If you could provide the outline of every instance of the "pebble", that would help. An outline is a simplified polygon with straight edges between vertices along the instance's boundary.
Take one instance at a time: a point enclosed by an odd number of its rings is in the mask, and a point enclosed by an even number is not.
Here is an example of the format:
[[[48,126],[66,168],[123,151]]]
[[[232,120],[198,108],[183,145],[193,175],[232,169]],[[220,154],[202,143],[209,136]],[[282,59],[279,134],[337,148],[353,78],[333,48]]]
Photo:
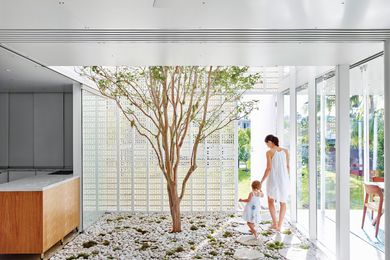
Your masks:
[[[104,215],[96,222],[54,254],[50,259],[54,260],[71,259],[82,254],[90,259],[186,259],[239,259],[268,259],[263,257],[271,256],[275,259],[284,259],[291,256],[299,256],[305,253],[299,249],[299,243],[304,243],[310,247],[306,252],[314,259],[323,254],[293,226],[285,224],[293,234],[289,235],[274,234],[268,237],[259,236],[259,240],[254,240],[252,235],[249,235],[248,227],[239,220],[240,214],[211,212],[207,213],[182,213],[182,233],[170,233],[171,225],[171,219],[169,214],[159,213],[109,213]],[[292,241],[285,244],[286,248],[279,250],[269,250],[265,243],[271,238],[277,240]],[[84,249],[82,244],[88,241],[96,241],[97,245]],[[191,230],[192,226],[196,226],[196,230]]]

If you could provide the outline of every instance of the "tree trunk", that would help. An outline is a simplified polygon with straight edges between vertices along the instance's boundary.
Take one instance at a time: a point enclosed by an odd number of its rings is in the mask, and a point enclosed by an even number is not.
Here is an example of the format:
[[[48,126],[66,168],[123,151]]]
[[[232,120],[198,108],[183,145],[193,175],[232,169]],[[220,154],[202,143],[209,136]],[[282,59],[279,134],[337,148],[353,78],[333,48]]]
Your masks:
[[[169,199],[170,211],[172,219],[172,233],[181,232],[181,223],[180,204],[180,200],[178,196],[176,184],[168,184],[167,187]]]

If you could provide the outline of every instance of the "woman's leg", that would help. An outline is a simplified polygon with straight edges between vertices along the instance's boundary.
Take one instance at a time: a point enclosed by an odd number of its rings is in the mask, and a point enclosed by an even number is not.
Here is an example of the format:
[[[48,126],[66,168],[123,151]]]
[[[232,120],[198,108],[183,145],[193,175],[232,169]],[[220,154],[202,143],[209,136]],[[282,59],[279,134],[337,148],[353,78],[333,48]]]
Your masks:
[[[257,238],[257,233],[255,229],[255,225],[253,223],[247,222],[248,228],[249,226],[251,233],[255,236],[253,237]]]
[[[282,202],[280,202],[280,203],[279,220],[277,228],[277,230],[280,230],[281,229],[283,224],[284,218],[286,211],[286,203]]]
[[[274,200],[272,198],[268,197],[268,205],[272,220],[272,228],[277,228],[277,222],[276,218],[275,207]]]

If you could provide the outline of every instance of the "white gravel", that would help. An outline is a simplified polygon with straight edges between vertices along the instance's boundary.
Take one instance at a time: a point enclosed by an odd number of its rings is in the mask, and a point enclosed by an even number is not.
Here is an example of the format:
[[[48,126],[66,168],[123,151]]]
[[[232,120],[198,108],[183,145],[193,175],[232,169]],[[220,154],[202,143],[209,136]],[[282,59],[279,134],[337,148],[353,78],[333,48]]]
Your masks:
[[[259,224],[259,232],[263,232],[261,236],[261,243],[256,243],[252,246],[247,246],[237,241],[243,235],[237,230],[245,230],[246,226],[236,229],[245,223],[236,223],[238,214],[220,213],[190,213],[182,215],[182,233],[170,233],[171,221],[169,214],[155,213],[151,214],[135,213],[107,213],[93,225],[67,244],[50,259],[56,260],[61,259],[193,259],[232,259],[238,249],[242,250],[249,249],[255,250],[265,256],[260,259],[300,259],[294,256],[305,254],[307,259],[320,259],[324,258],[321,252],[291,225],[285,225],[292,234],[278,234],[265,232],[269,225],[266,221]],[[272,242],[279,241],[286,241],[280,249],[272,248]],[[295,241],[289,244],[288,241]]]

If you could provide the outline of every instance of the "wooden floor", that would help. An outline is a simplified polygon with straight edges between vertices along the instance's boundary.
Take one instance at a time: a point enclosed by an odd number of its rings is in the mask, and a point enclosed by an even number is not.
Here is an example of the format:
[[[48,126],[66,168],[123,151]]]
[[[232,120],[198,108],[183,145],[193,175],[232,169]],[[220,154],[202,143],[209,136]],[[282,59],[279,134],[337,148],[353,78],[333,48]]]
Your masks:
[[[58,243],[48,250],[45,254],[44,259],[48,259],[55,254],[56,251],[60,249],[66,244],[76,237],[78,233],[75,231],[74,231],[69,234],[69,235],[65,237],[64,241],[64,245],[62,245],[59,243]],[[0,253],[0,260],[41,260],[40,255],[1,255]]]

